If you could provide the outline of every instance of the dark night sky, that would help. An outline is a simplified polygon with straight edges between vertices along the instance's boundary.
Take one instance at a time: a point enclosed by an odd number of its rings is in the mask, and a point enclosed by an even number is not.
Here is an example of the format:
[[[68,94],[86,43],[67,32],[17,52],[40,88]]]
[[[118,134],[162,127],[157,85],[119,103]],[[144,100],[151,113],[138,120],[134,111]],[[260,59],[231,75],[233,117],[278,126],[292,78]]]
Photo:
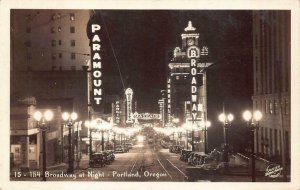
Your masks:
[[[198,11],[184,10],[173,11],[167,10],[158,11],[154,10],[141,11],[135,10],[105,10],[97,11],[105,21],[110,38],[112,42],[115,53],[121,68],[122,75],[126,81],[126,87],[130,86],[134,91],[135,98],[138,100],[138,109],[145,111],[158,111],[157,101],[159,97],[160,90],[165,88],[167,56],[169,50],[173,51],[176,46],[181,46],[181,35],[190,19],[200,34],[200,43],[209,47],[210,55],[210,61],[216,64],[209,70],[208,83],[211,84],[209,90],[210,100],[214,100],[215,97],[219,102],[231,103],[231,99],[236,97],[236,104],[244,103],[245,96],[250,100],[252,93],[252,32],[251,11],[226,11],[222,10],[208,11],[196,10]],[[109,69],[106,65],[106,72],[111,71],[110,73],[118,73],[116,61],[112,58],[110,60]],[[111,47],[107,46],[107,52],[113,57]],[[104,39],[104,46],[109,44],[106,44]],[[218,96],[214,95],[218,92]]]
[[[241,143],[247,142],[242,140],[240,137],[245,135],[244,123],[241,118],[242,111],[252,108],[251,96],[253,95],[252,52],[252,15],[251,11],[227,10],[196,10],[176,10],[172,11],[168,10],[148,10],[136,11],[130,10],[114,11],[106,10],[101,12],[102,19],[104,19],[118,60],[120,65],[122,74],[126,82],[126,87],[130,86],[134,91],[134,95],[138,102],[138,112],[158,112],[158,108],[157,101],[160,97],[160,90],[166,88],[166,72],[168,60],[168,52],[173,51],[176,46],[181,46],[181,36],[189,20],[193,21],[193,26],[197,28],[197,32],[200,33],[200,46],[206,45],[209,49],[209,62],[215,63],[207,71],[208,97],[208,119],[212,121],[212,126],[208,132],[209,147],[220,147],[221,142],[223,142],[223,131],[222,126],[217,119],[222,109],[224,103],[226,111],[235,114],[235,119],[229,133],[229,144],[238,144],[242,147]],[[114,59],[110,59],[111,64],[107,65],[107,72],[117,73],[117,65]],[[110,46],[107,51],[112,56]]]

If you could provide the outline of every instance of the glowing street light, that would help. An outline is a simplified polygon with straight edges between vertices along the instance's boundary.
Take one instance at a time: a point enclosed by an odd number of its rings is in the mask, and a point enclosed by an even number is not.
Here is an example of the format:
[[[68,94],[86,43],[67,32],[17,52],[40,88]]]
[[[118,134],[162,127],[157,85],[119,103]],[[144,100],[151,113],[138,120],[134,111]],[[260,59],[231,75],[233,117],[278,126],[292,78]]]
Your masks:
[[[253,114],[249,111],[247,110],[243,113],[243,117],[244,119],[247,123],[248,128],[251,130],[251,140],[252,158],[252,182],[255,182],[256,180],[255,162],[255,141],[256,129],[260,128],[259,127],[259,122],[262,118],[262,113],[258,110],[256,110]]]
[[[72,152],[72,126],[74,125],[75,121],[78,117],[77,113],[73,112],[70,115],[68,112],[64,112],[62,115],[62,119],[64,120],[67,125],[69,130],[68,141],[69,146],[68,149],[68,163],[69,161],[68,173],[74,173],[74,160]],[[78,159],[77,161],[79,161]]]
[[[34,118],[38,123],[38,125],[42,132],[43,151],[43,162],[42,171],[43,181],[46,181],[45,173],[46,171],[46,131],[47,129],[46,122],[48,122],[50,128],[50,122],[53,118],[53,112],[50,110],[46,110],[43,115],[40,111],[36,111],[33,116]]]
[[[218,118],[219,118],[219,121],[223,123],[224,131],[224,152],[223,161],[225,164],[225,172],[227,172],[228,168],[228,161],[229,163],[228,154],[229,150],[227,149],[229,149],[228,140],[228,129],[231,125],[231,121],[232,122],[234,118],[233,114],[229,113],[231,114],[226,115],[225,113],[221,113]]]

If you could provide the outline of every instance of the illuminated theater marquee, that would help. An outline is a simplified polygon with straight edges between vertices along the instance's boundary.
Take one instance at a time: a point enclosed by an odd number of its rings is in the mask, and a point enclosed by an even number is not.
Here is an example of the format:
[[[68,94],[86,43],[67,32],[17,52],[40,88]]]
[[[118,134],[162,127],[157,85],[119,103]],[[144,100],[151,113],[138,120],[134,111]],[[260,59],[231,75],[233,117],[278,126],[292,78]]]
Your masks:
[[[101,26],[98,24],[92,24],[91,27],[92,34],[91,43],[91,52],[92,66],[91,70],[92,74],[92,93],[94,102],[96,105],[100,105],[102,98],[102,62],[100,54],[101,50],[101,46],[100,42],[101,42],[99,34],[101,29]]]

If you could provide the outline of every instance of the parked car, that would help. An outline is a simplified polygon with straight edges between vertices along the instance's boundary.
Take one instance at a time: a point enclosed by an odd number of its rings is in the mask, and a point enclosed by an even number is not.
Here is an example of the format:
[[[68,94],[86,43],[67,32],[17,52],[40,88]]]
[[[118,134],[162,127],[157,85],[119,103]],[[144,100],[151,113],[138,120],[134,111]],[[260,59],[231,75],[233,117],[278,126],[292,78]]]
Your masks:
[[[106,162],[105,162],[107,165],[112,163],[113,162],[115,157],[111,151],[106,151],[108,150],[102,152],[106,159]]]
[[[125,151],[123,146],[121,145],[117,145],[115,148],[115,153],[124,153]]]
[[[128,146],[129,149],[132,149],[133,148],[133,144],[131,143],[127,143],[124,145]]]
[[[182,146],[178,145],[173,145],[169,147],[169,152],[174,153],[181,153],[181,150],[184,148]]]
[[[115,160],[115,158],[114,151],[112,150],[107,150],[105,151],[109,152],[110,155],[113,161]]]
[[[205,158],[206,158],[209,156],[207,155],[202,152],[191,152],[189,157],[188,160],[188,164],[191,165],[200,165],[205,163]]]
[[[190,153],[193,151],[190,150],[182,149],[181,152],[180,160],[184,161],[188,161],[188,159],[190,155]]]
[[[92,154],[92,157],[89,162],[91,167],[99,166],[104,167],[107,161],[107,158],[105,154],[101,152],[97,153]]]

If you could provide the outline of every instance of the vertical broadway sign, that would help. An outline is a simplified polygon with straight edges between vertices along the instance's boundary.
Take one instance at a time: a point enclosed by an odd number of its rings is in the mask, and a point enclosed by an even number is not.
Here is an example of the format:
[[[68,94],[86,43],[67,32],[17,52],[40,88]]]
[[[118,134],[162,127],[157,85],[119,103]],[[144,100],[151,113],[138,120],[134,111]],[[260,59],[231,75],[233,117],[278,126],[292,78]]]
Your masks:
[[[197,119],[198,110],[198,106],[197,87],[197,58],[201,57],[200,56],[200,52],[199,48],[195,46],[190,46],[192,47],[188,48],[188,54],[187,56],[190,60],[190,66],[191,84],[191,109],[192,123],[196,123],[195,122]]]
[[[91,64],[92,84],[92,96],[91,100],[92,100],[94,105],[98,106],[101,104],[102,96],[102,67],[101,50],[101,45],[100,34],[101,26],[98,24],[91,24],[91,33],[92,35],[90,39],[91,41]]]

